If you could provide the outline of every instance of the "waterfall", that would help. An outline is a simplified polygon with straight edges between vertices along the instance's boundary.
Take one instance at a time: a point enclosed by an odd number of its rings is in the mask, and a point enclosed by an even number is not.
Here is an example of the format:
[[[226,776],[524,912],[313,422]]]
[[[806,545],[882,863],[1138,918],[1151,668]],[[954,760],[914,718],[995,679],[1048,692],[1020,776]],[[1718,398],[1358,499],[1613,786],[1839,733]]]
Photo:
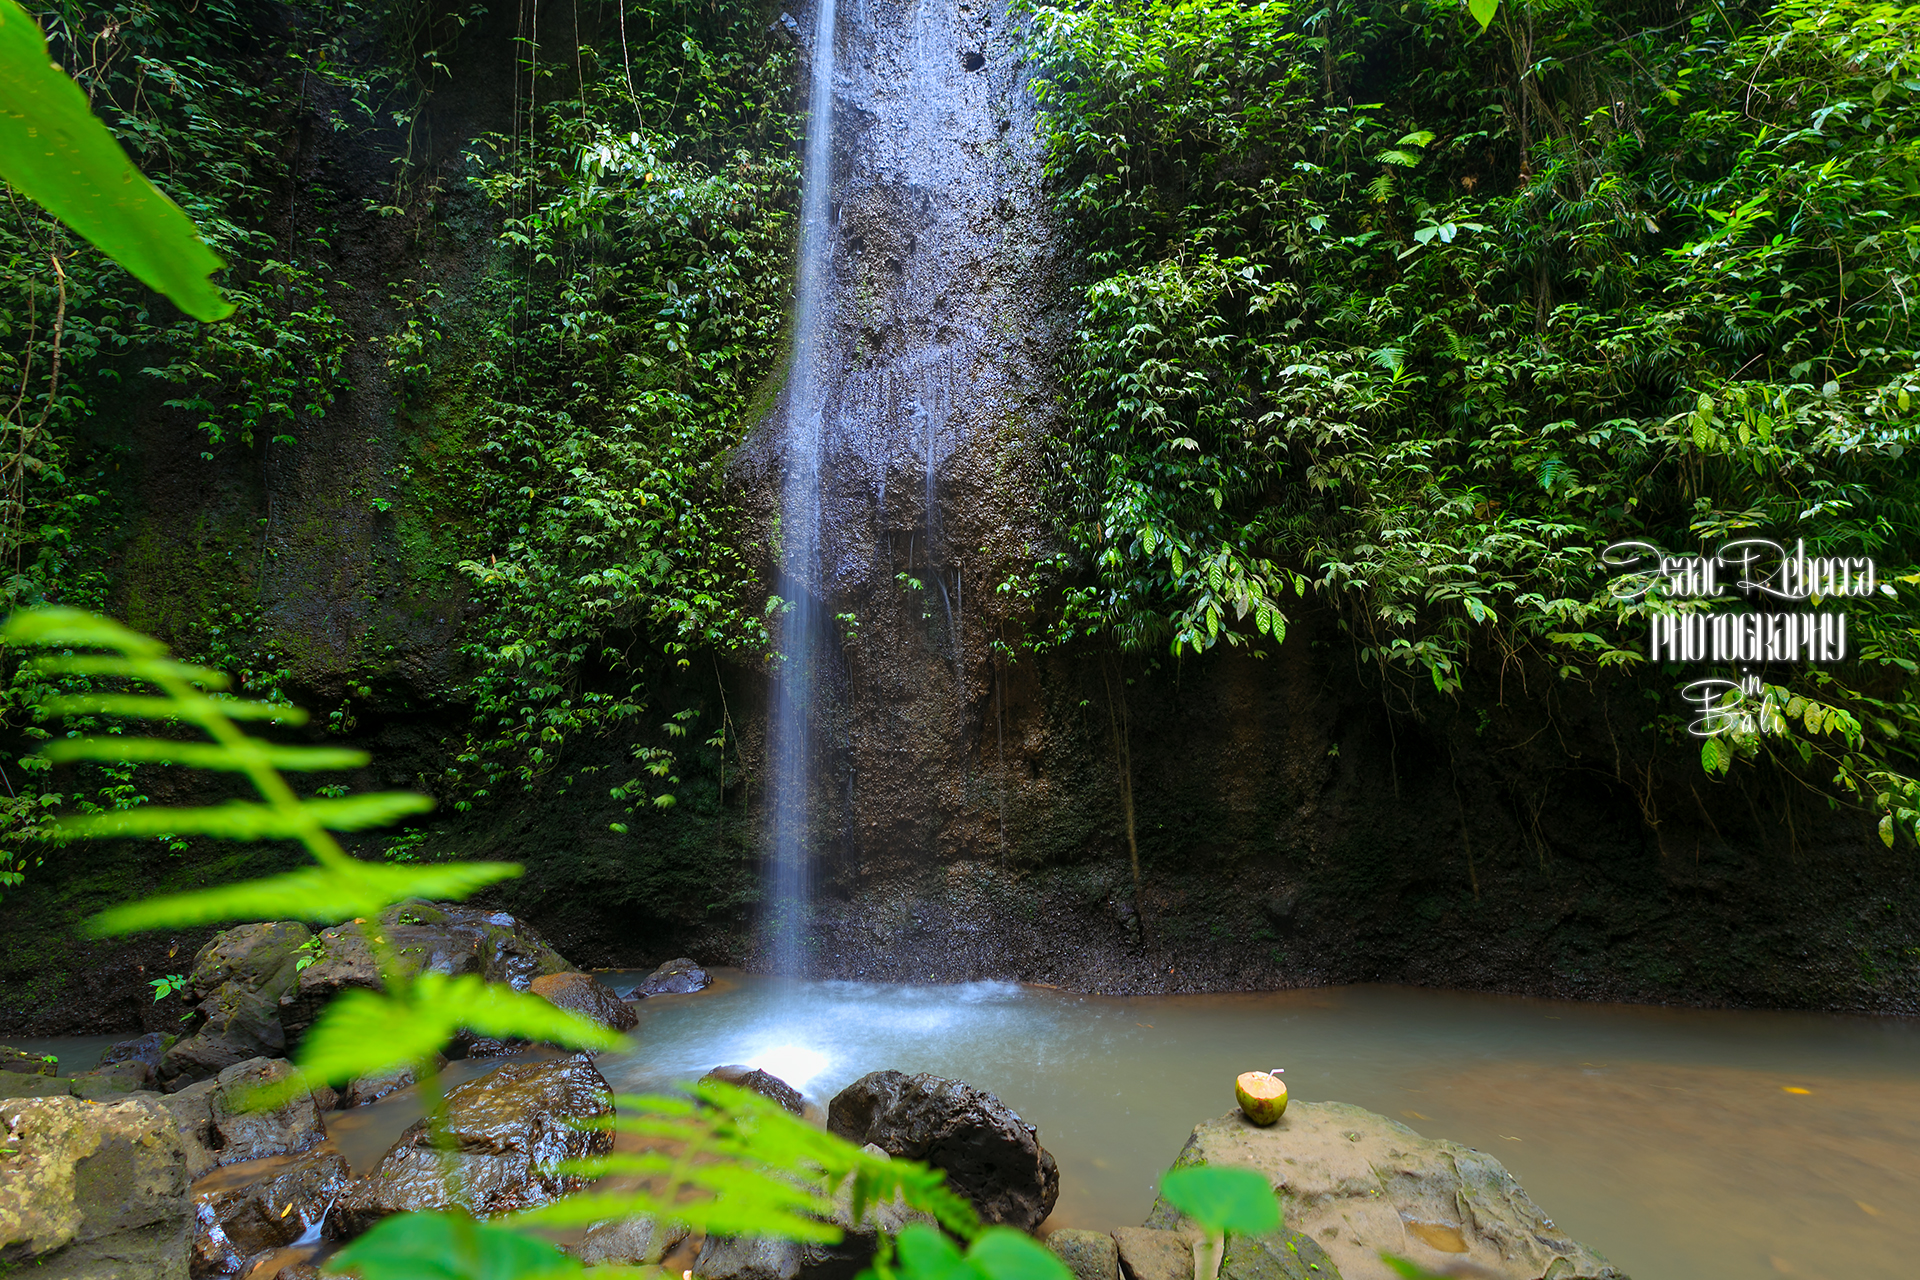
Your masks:
[[[788,607],[780,629],[781,667],[776,674],[771,719],[772,876],[769,927],[774,972],[797,977],[805,968],[804,943],[811,914],[808,833],[815,701],[825,636],[821,574],[821,476],[827,389],[824,383],[824,301],[833,235],[830,194],[832,171],[831,143],[835,63],[836,0],[819,0],[811,51],[811,87],[802,183],[802,211],[792,359],[788,381],[778,594]]]

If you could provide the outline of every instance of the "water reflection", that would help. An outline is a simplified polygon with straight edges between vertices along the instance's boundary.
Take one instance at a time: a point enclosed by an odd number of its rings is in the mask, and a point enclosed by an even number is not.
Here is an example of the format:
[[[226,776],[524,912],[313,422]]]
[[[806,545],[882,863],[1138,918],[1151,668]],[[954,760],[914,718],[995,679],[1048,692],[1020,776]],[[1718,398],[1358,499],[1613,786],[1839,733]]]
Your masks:
[[[1062,1193],[1051,1226],[1138,1225],[1151,1205],[1155,1182],[1199,1119],[1228,1111],[1238,1071],[1283,1066],[1294,1098],[1350,1101],[1500,1157],[1559,1224],[1641,1280],[1749,1280],[1758,1274],[1853,1280],[1905,1280],[1920,1242],[1920,1023],[1902,1019],[1596,1005],[1388,987],[1220,996],[1101,998],[1001,982],[918,988],[849,982],[786,983],[721,970],[709,992],[642,1003],[638,1054],[602,1062],[619,1090],[656,1089],[777,1047],[817,1055],[802,1092],[819,1103],[870,1069],[932,1070],[991,1089],[1033,1125],[1062,1167]]]

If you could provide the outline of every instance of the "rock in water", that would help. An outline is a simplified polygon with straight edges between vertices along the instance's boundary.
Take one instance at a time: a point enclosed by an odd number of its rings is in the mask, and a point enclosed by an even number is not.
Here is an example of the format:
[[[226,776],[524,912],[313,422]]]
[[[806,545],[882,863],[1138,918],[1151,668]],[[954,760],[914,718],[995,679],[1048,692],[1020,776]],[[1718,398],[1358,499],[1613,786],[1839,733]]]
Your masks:
[[[24,1051],[0,1045],[0,1072],[4,1072],[52,1077],[58,1073],[56,1063],[47,1060],[44,1056],[31,1054]]]
[[[559,1008],[589,1018],[617,1032],[627,1031],[637,1025],[638,1018],[632,1008],[590,974],[574,971],[537,976],[530,982],[529,991]]]
[[[802,1095],[784,1081],[762,1070],[735,1064],[718,1066],[701,1078],[700,1083],[719,1082],[750,1090],[777,1103],[794,1115],[805,1115],[805,1104]]]
[[[484,1216],[537,1206],[581,1188],[583,1178],[557,1170],[560,1162],[609,1153],[614,1135],[608,1130],[578,1129],[577,1122],[612,1114],[612,1091],[588,1058],[577,1054],[565,1059],[506,1065],[450,1091],[446,1097],[448,1135],[454,1145],[452,1186],[442,1156],[430,1144],[424,1121],[414,1123],[385,1154],[370,1176],[359,1181],[335,1207],[328,1234],[350,1239],[392,1213],[462,1207]]]
[[[1378,1252],[1392,1252],[1438,1272],[1463,1262],[1501,1280],[1626,1280],[1620,1271],[1555,1228],[1496,1159],[1448,1141],[1425,1139],[1406,1126],[1350,1104],[1295,1102],[1276,1125],[1259,1128],[1237,1112],[1197,1125],[1174,1167],[1202,1164],[1250,1167],[1265,1175],[1283,1199],[1287,1231],[1254,1240],[1230,1236],[1220,1280],[1319,1279],[1330,1267],[1288,1269],[1312,1247],[1321,1247],[1344,1280],[1386,1279]],[[1164,1229],[1191,1227],[1176,1209],[1158,1200],[1146,1226]]]
[[[1066,1266],[1076,1280],[1120,1280],[1119,1257],[1114,1235],[1103,1232],[1073,1229],[1051,1231],[1046,1240],[1047,1246]]]
[[[336,1152],[321,1150],[283,1158],[259,1177],[232,1185],[197,1190],[194,1197],[195,1230],[190,1267],[194,1276],[238,1275],[248,1260],[263,1252],[294,1244],[311,1225],[318,1223],[333,1202],[353,1181],[346,1160]]]
[[[1240,1074],[1236,1079],[1235,1088],[1236,1099],[1243,1114],[1255,1124],[1265,1126],[1277,1122],[1285,1112],[1288,1100],[1288,1092],[1285,1084],[1274,1075],[1263,1071],[1253,1071]]]
[[[135,1061],[142,1062],[156,1070],[160,1067],[166,1052],[178,1041],[179,1037],[157,1031],[147,1033],[135,1038],[117,1043],[102,1053],[98,1066],[103,1068],[125,1062]]]
[[[1059,1179],[1055,1159],[1038,1144],[1036,1131],[991,1094],[964,1083],[926,1074],[909,1077],[897,1071],[880,1071],[861,1078],[837,1095],[829,1106],[828,1127],[833,1133],[857,1144],[874,1143],[890,1155],[926,1162],[944,1170],[956,1190],[973,1202],[984,1222],[1033,1231],[1048,1216],[1058,1197]]]
[[[710,976],[696,961],[683,957],[666,961],[649,974],[647,978],[629,992],[627,998],[636,1000],[647,997],[668,994],[684,994],[699,991],[710,985]]]
[[[0,1159],[0,1269],[28,1263],[34,1280],[181,1280],[186,1275],[190,1208],[182,1143],[169,1113],[155,1100],[141,1097],[103,1106],[72,1098],[49,1098],[0,1103],[0,1142],[16,1153]]]
[[[627,1266],[656,1265],[689,1235],[687,1228],[676,1224],[661,1224],[651,1217],[637,1217],[595,1223],[577,1244],[563,1247],[586,1266],[606,1265]]]

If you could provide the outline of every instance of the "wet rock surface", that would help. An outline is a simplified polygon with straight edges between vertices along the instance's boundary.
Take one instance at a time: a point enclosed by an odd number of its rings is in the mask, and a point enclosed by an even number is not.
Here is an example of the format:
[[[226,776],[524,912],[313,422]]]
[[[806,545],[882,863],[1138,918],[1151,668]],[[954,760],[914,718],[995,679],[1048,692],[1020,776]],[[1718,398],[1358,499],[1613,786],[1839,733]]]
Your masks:
[[[1256,1239],[1230,1237],[1221,1272],[1223,1280],[1288,1280],[1326,1277],[1332,1265],[1345,1280],[1392,1280],[1394,1274],[1377,1256],[1385,1250],[1439,1272],[1463,1263],[1502,1280],[1626,1280],[1622,1273],[1556,1228],[1496,1159],[1451,1142],[1424,1138],[1406,1126],[1348,1103],[1297,1103],[1272,1127],[1257,1127],[1237,1112],[1197,1125],[1174,1167],[1202,1164],[1249,1167],[1265,1175],[1283,1200],[1287,1231]],[[1155,1204],[1146,1226],[1169,1231],[1192,1226],[1163,1199]],[[1303,1264],[1317,1248],[1330,1260],[1313,1270]],[[1117,1232],[1124,1269],[1130,1257],[1127,1233]],[[1166,1280],[1142,1267],[1130,1280]]]
[[[179,1040],[178,1036],[155,1031],[115,1044],[102,1052],[98,1065],[102,1068],[126,1062],[141,1062],[157,1072],[167,1052]]]
[[[828,1129],[852,1142],[876,1145],[890,1155],[926,1162],[946,1171],[954,1188],[971,1200],[985,1222],[1032,1231],[1048,1216],[1058,1196],[1059,1180],[1055,1159],[1038,1144],[1036,1131],[991,1094],[964,1083],[926,1074],[908,1076],[894,1070],[867,1074],[834,1097],[828,1109]]]
[[[264,1252],[293,1244],[321,1220],[331,1205],[353,1182],[346,1159],[336,1152],[324,1149],[257,1162],[262,1167],[235,1166],[206,1181],[218,1185],[194,1188],[194,1236],[189,1269],[194,1277],[239,1275],[247,1263]]]
[[[181,1280],[187,1272],[189,1206],[186,1161],[171,1115],[150,1097],[97,1106],[71,1097],[0,1102],[0,1144],[14,1154],[0,1156],[0,1268],[26,1263],[37,1280]]]
[[[565,1248],[584,1265],[610,1265],[629,1266],[656,1265],[669,1252],[688,1237],[687,1228],[674,1224],[662,1224],[653,1218],[637,1217],[597,1223],[591,1226],[579,1242]]]
[[[154,1067],[143,1060],[129,1059],[77,1074],[71,1078],[71,1088],[74,1096],[92,1100],[102,1100],[138,1091],[146,1091],[154,1087]]]
[[[687,994],[701,990],[710,985],[711,979],[706,969],[691,959],[682,957],[666,961],[658,966],[644,979],[627,993],[625,999],[636,1000],[659,995]]]
[[[247,1109],[254,1091],[281,1085],[298,1075],[292,1064],[284,1059],[256,1059],[231,1066],[214,1079],[201,1081],[156,1100],[172,1116],[182,1140],[184,1158],[190,1177],[197,1179],[218,1166],[304,1151],[325,1141],[327,1134],[321,1113],[334,1097],[330,1089],[319,1094],[303,1088],[280,1106],[260,1112]]]
[[[800,1093],[784,1081],[763,1070],[735,1064],[716,1067],[701,1078],[700,1083],[719,1082],[750,1090],[777,1103],[795,1115],[805,1115],[805,1101]]]
[[[574,971],[535,976],[527,990],[560,1008],[591,1019],[615,1031],[624,1032],[637,1025],[638,1019],[633,1009],[610,989],[589,974]]]
[[[587,1056],[577,1056],[535,1063],[512,1063],[448,1091],[446,1131],[455,1148],[451,1186],[445,1161],[430,1144],[424,1121],[416,1122],[394,1143],[368,1177],[361,1179],[337,1205],[327,1229],[337,1239],[357,1235],[392,1213],[462,1207],[485,1216],[538,1206],[582,1187],[581,1177],[558,1172],[559,1163],[611,1151],[611,1131],[579,1129],[576,1123],[608,1115],[613,1111],[612,1091]]]
[[[0,1099],[72,1096],[72,1082],[70,1078],[15,1071],[0,1072]]]
[[[57,1064],[49,1061],[43,1056],[5,1046],[0,1046],[0,1072],[20,1074],[54,1076],[57,1070]]]

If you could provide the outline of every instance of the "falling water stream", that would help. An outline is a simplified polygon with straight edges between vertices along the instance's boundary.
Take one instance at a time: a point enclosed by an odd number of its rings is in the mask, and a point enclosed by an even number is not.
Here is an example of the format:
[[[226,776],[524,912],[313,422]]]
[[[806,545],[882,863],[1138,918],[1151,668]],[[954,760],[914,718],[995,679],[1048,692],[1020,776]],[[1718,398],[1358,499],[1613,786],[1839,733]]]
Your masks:
[[[778,596],[789,606],[781,627],[782,665],[776,677],[772,716],[772,808],[770,949],[775,972],[794,976],[802,971],[810,904],[808,801],[824,618],[821,573],[821,479],[828,397],[824,305],[833,239],[831,189],[836,0],[819,0],[811,51],[811,88],[803,170],[802,221],[794,322],[794,347],[788,381]]]

